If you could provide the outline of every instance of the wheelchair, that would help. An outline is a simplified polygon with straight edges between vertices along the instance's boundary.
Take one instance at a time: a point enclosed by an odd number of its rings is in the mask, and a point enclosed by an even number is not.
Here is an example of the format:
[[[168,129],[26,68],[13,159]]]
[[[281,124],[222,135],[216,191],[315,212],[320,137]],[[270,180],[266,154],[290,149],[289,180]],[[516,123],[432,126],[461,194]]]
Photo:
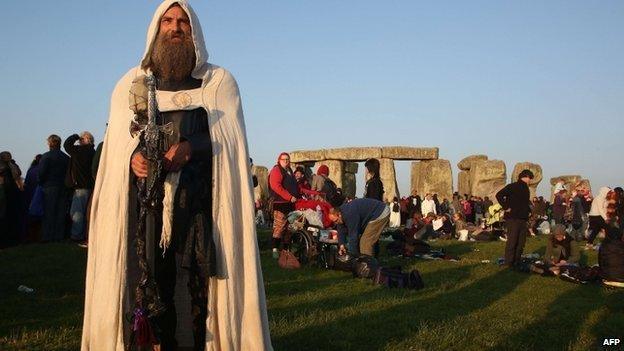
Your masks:
[[[302,265],[315,265],[320,268],[331,269],[336,265],[336,258],[338,251],[338,240],[329,238],[326,234],[330,232],[321,227],[311,225],[305,220],[305,216],[289,224],[288,229],[290,238],[289,243],[290,250]]]

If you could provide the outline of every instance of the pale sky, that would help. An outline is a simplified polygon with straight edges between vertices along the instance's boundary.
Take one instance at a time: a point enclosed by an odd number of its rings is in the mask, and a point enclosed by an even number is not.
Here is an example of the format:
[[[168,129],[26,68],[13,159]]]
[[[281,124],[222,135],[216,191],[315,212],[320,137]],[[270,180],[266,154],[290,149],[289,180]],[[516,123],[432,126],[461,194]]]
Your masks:
[[[250,149],[256,164],[271,167],[280,151],[330,147],[395,145],[440,147],[440,157],[451,160],[455,179],[458,171],[455,163],[465,156],[479,152],[506,162],[509,175],[517,161],[539,162],[546,174],[538,193],[549,195],[548,178],[564,174],[579,174],[590,179],[594,189],[604,185],[615,186],[624,184],[624,167],[621,154],[624,144],[624,1],[497,1],[435,2],[321,1],[307,2],[282,0],[266,2],[236,1],[221,2],[191,1],[202,24],[211,62],[228,68],[238,80],[243,100]],[[3,108],[0,149],[11,151],[24,172],[35,154],[46,151],[45,138],[53,132],[64,138],[73,133],[89,129],[100,142],[107,118],[110,94],[117,80],[131,67],[137,65],[144,49],[146,30],[158,1],[57,2],[47,1],[11,2],[4,3],[0,42],[0,104]],[[409,162],[396,163],[402,196],[409,191]]]

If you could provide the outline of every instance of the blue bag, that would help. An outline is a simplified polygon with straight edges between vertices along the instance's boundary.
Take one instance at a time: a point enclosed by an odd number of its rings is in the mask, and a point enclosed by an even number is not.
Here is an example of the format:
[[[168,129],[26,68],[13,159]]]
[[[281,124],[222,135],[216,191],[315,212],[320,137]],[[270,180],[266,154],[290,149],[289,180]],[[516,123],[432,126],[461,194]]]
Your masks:
[[[43,197],[44,196],[42,186],[38,185],[35,190],[34,194],[29,207],[29,215],[35,217],[42,217],[44,212],[44,208]]]

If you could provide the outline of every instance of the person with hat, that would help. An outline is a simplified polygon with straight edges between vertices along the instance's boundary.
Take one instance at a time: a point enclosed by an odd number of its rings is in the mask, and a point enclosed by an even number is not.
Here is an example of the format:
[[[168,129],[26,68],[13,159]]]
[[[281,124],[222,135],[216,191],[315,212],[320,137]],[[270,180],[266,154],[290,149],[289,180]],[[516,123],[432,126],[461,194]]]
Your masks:
[[[528,185],[530,181],[534,176],[530,170],[526,169],[521,171],[516,182],[507,185],[496,194],[496,198],[505,212],[505,217],[507,233],[507,240],[505,250],[505,263],[507,267],[513,268],[520,262],[526,239],[528,226],[527,224],[530,212],[530,193]]]
[[[580,259],[580,250],[576,240],[566,233],[566,225],[558,224],[554,227],[552,236],[548,239],[544,260],[551,272],[558,276],[561,267],[570,266],[577,266]]]
[[[329,169],[327,165],[320,165],[317,170],[316,175],[315,173],[312,177],[311,190],[319,192],[321,192],[325,184],[325,182],[329,175]]]

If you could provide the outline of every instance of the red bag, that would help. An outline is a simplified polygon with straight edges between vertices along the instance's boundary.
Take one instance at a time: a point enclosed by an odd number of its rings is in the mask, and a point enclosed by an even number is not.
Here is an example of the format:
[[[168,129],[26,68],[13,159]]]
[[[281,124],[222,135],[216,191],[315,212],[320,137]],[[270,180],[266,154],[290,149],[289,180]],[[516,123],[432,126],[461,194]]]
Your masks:
[[[279,257],[278,262],[279,267],[285,269],[298,269],[301,267],[300,263],[293,253],[288,250],[281,250],[280,253]]]

